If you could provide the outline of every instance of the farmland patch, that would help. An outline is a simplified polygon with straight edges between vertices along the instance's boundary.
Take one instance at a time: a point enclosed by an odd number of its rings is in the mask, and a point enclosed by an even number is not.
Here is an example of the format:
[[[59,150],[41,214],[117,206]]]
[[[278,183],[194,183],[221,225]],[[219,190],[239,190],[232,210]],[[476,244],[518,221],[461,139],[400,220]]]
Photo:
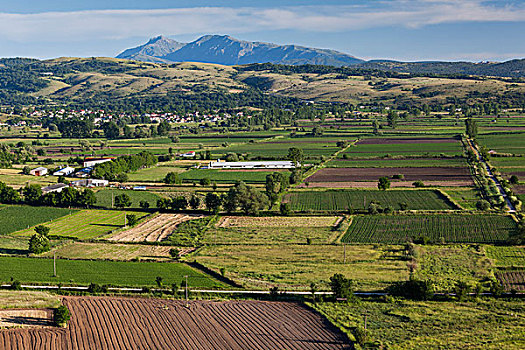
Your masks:
[[[468,168],[452,167],[426,167],[414,168],[404,167],[400,168],[394,167],[390,168],[323,168],[307,178],[305,182],[341,182],[364,181],[376,181],[381,177],[385,176],[391,178],[396,175],[403,175],[404,181],[460,181],[473,184]]]
[[[166,261],[171,259],[169,250],[173,248],[177,249],[176,247],[161,245],[120,244],[95,243],[79,242],[74,242],[62,246],[41,255],[45,257],[53,257],[55,254],[57,258],[74,259],[93,259],[116,260],[128,261],[133,259],[150,260],[161,260]],[[180,248],[180,252],[184,252],[186,249]]]
[[[6,344],[8,348],[30,349],[37,348],[56,350],[67,348],[82,349],[113,349],[117,350],[156,349],[262,349],[319,349],[351,349],[347,338],[320,315],[297,303],[253,301],[190,301],[187,308],[183,301],[173,300],[137,298],[65,297],[64,302],[71,312],[71,319],[66,329],[40,330],[30,330],[19,329],[0,332],[0,344]]]
[[[53,277],[53,259],[41,258],[0,257],[0,282],[10,284],[11,278],[26,283],[56,283],[86,285],[92,283],[126,286],[156,286],[155,278],[158,276],[162,277],[165,284],[170,285],[174,283],[180,285],[185,275],[189,275],[189,282],[192,287],[213,288],[220,288],[224,285],[209,276],[182,263],[170,262],[133,262],[90,260],[61,260],[56,261],[57,271],[57,277]]]
[[[66,215],[77,212],[77,210],[72,210],[64,208],[46,207],[20,206],[9,206],[0,206],[0,235],[4,235],[53,220],[57,219]]]
[[[144,241],[149,242],[159,242],[163,240],[171,234],[179,224],[186,221],[200,218],[204,215],[169,214],[159,214],[159,215],[152,217],[134,227],[124,231],[119,232],[107,239],[112,241],[127,242],[140,242]]]
[[[288,194],[284,199],[291,204],[291,209],[295,211],[347,211],[349,208],[367,210],[371,202],[379,203],[383,206],[390,206],[398,210],[400,203],[406,203],[408,209],[421,210],[441,210],[454,209],[454,205],[449,201],[438,191],[430,190],[392,190],[388,191],[372,190],[335,190],[333,191],[299,191]]]
[[[45,225],[50,228],[50,236],[70,237],[78,239],[94,239],[124,226],[126,212],[113,210],[83,210],[59,219]],[[35,232],[31,229],[27,229],[16,233],[17,236],[31,236]],[[145,215],[144,213],[137,213],[139,217]]]
[[[314,282],[321,288],[329,289],[329,278],[336,273],[341,273],[355,282],[358,289],[363,290],[373,290],[384,287],[394,281],[405,280],[408,276],[408,270],[400,247],[362,245],[346,246],[346,263],[344,259],[345,251],[342,245],[313,245],[297,244],[275,245],[246,245],[240,244],[209,246],[201,249],[195,257],[198,262],[217,271],[223,268],[227,277],[232,279],[248,288],[268,289],[272,286],[277,286],[288,289],[309,290],[310,283]]]
[[[497,243],[505,241],[516,228],[516,224],[509,216],[493,215],[399,215],[397,216],[360,216],[354,217],[352,223],[342,240],[346,242],[367,243],[403,243],[423,236],[434,242],[475,243]]]
[[[321,216],[307,217],[303,216],[299,217],[259,217],[227,216],[223,216],[219,221],[216,226],[221,228],[240,227],[316,227],[328,227],[336,225],[343,217],[327,216],[325,217]]]

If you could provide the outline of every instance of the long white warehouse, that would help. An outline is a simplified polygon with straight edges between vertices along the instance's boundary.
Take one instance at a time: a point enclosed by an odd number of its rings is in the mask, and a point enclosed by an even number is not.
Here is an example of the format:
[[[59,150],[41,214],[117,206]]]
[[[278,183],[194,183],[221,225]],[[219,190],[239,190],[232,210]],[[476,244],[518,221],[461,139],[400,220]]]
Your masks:
[[[230,162],[218,161],[216,162],[210,162],[208,166],[209,169],[290,169],[295,168],[293,162],[289,161],[263,161],[241,162]]]

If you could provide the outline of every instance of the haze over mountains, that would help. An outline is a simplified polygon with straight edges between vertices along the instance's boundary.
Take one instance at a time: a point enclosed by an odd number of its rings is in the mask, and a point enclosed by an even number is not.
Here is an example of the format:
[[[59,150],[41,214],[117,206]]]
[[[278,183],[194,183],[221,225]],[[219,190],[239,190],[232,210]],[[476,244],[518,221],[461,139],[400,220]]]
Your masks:
[[[517,59],[505,62],[484,62],[480,63],[466,62],[440,62],[436,61],[418,62],[400,62],[389,60],[376,60],[366,61],[344,53],[333,50],[312,48],[294,45],[280,45],[269,43],[242,41],[226,35],[205,35],[190,43],[182,43],[164,36],[160,36],[150,39],[146,44],[125,50],[116,57],[119,58],[158,63],[195,62],[211,63],[227,65],[238,65],[258,63],[267,63],[291,65],[301,65],[306,64],[336,66],[351,66],[356,68],[375,69],[407,73],[430,74],[452,74],[515,77],[525,77],[525,59]]]

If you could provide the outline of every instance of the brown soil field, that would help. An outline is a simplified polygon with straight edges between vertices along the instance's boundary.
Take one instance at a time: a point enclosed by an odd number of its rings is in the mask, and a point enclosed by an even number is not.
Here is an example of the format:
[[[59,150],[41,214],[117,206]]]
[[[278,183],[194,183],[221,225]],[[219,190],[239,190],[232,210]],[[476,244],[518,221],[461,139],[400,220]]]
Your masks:
[[[183,222],[203,217],[203,215],[169,214],[160,214],[145,221],[130,229],[118,233],[108,239],[112,241],[127,242],[140,242],[144,241],[151,242],[160,242],[173,232],[176,227]]]
[[[457,143],[458,140],[451,138],[372,138],[370,139],[364,139],[357,142],[357,144],[365,145],[368,144],[370,145],[375,144],[411,144],[434,143]]]
[[[132,298],[85,297],[64,297],[64,303],[71,311],[71,319],[66,329],[20,329],[0,330],[0,349],[46,349],[50,350],[85,349],[248,349],[351,349],[348,339],[338,330],[320,315],[296,303],[249,301],[191,301],[186,308],[184,301]]]
[[[19,328],[44,327],[49,327],[53,326],[53,310],[49,309],[9,309],[7,310],[0,310],[0,328],[8,328],[15,327]]]
[[[500,271],[496,272],[496,277],[507,291],[515,290],[520,291],[525,291],[525,270],[517,270],[515,271]]]
[[[330,216],[326,217],[321,216],[309,217],[304,216],[298,217],[252,217],[230,216],[223,216],[215,226],[223,228],[236,227],[331,227],[337,225],[343,217]]]
[[[303,183],[298,186],[300,188],[356,188],[377,189],[377,181],[348,181],[346,182],[309,182],[308,186]],[[430,187],[468,187],[472,186],[472,181],[461,181],[424,181],[425,186]],[[391,188],[414,188],[413,181],[396,181],[391,183]]]
[[[389,177],[400,174],[404,175],[404,181],[415,181],[419,180],[424,181],[467,181],[473,184],[471,176],[467,168],[453,167],[420,167],[418,168],[323,168],[307,178],[305,182],[341,182],[364,181],[376,181],[381,177],[385,176]]]
[[[288,169],[275,169],[266,168],[262,169],[222,169],[217,172],[281,172],[288,171]]]
[[[515,194],[525,194],[525,185],[516,185],[512,186],[512,189]]]

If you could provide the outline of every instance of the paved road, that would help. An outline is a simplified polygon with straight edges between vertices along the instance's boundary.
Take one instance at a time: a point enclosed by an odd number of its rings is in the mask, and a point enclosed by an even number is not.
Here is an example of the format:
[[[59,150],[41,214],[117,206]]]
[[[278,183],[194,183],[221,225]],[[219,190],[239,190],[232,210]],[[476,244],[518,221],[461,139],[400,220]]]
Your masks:
[[[485,159],[483,158],[478,149],[472,142],[470,139],[467,139],[469,146],[475,154],[478,159],[487,171],[488,175],[495,183],[501,196],[503,197],[506,203],[508,213],[515,213],[516,211],[515,207],[511,202],[504,190],[502,185],[493,173]]]

